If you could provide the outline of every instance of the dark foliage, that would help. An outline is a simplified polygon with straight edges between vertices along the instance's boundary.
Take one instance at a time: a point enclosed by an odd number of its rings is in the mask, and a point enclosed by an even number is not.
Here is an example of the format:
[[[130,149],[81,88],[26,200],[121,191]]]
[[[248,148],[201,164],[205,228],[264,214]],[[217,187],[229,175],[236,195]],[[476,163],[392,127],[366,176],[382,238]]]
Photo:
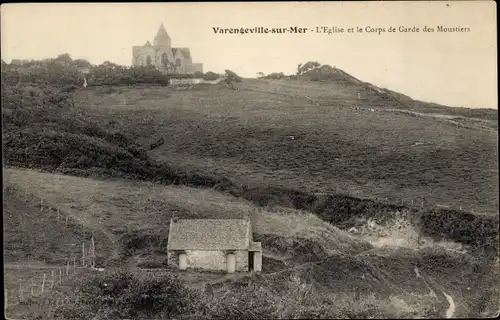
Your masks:
[[[216,80],[221,77],[220,76],[219,74],[209,71],[204,74],[203,75],[203,79],[207,81],[212,81]]]
[[[229,82],[242,82],[243,78],[238,75],[234,72],[230,70],[225,70],[226,75],[228,83]]]
[[[75,297],[66,305],[57,310],[55,318],[72,319],[87,319],[89,314],[98,314],[109,319],[137,318],[151,318],[155,317],[170,318],[183,314],[191,312],[193,308],[192,300],[195,294],[183,284],[176,276],[167,273],[153,276],[147,274],[143,275],[138,275],[123,271],[119,271],[109,274],[95,274],[88,281],[83,281],[77,290]]]
[[[288,77],[282,72],[279,72],[279,73],[274,72],[262,77],[264,79],[277,79],[275,80],[284,79]]]

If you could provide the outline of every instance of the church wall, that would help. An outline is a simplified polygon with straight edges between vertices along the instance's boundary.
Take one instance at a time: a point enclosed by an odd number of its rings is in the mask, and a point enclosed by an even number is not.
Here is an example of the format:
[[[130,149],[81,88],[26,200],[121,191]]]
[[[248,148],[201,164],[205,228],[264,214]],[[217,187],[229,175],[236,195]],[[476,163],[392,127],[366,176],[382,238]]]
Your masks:
[[[156,57],[155,55],[155,51],[153,47],[141,47],[137,49],[138,56],[136,62],[138,66],[146,66],[147,64],[147,56],[151,56],[151,62],[154,66]]]
[[[155,47],[151,46],[133,46],[132,49],[133,53],[132,60],[132,65],[137,66],[147,66],[147,56],[151,56],[151,64],[153,65],[162,72],[168,72],[166,71],[162,62],[162,58],[164,53],[167,55],[167,59],[175,64],[176,64],[176,59],[180,59],[180,66],[173,72],[187,74],[191,74],[198,71],[203,73],[203,68],[201,63],[192,64],[192,59],[189,53],[189,48],[174,48],[173,52],[169,36],[163,37],[158,37],[154,39]],[[185,55],[187,50],[187,58]]]

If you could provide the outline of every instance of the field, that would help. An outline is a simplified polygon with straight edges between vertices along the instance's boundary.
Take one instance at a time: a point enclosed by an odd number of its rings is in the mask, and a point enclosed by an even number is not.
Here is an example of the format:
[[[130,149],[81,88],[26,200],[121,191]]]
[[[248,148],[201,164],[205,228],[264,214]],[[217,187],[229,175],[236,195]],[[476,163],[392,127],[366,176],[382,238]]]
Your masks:
[[[31,170],[5,169],[4,182],[12,189],[21,190],[20,186],[29,184],[34,196],[44,198],[47,202],[59,204],[60,208],[81,221],[95,222],[85,226],[95,230],[100,235],[96,239],[98,248],[108,248],[99,243],[114,243],[116,253],[107,252],[108,259],[100,260],[99,267],[111,268],[118,266],[139,270],[152,267],[159,271],[150,270],[155,276],[164,272],[164,247],[170,219],[174,213],[187,217],[253,217],[255,226],[254,237],[264,243],[264,273],[257,277],[245,274],[232,276],[185,273],[181,275],[182,279],[195,288],[203,288],[208,284],[216,288],[214,298],[226,299],[224,293],[252,284],[278,293],[282,300],[291,299],[286,305],[298,304],[306,309],[280,309],[283,316],[305,312],[308,306],[316,311],[318,301],[314,296],[322,296],[327,304],[342,298],[343,303],[331,316],[344,316],[349,313],[358,318],[371,308],[379,315],[397,315],[407,317],[428,312],[432,316],[441,316],[450,307],[442,292],[452,296],[456,305],[455,316],[472,316],[484,311],[491,312],[494,307],[487,293],[492,283],[491,260],[479,255],[471,248],[450,242],[438,243],[424,237],[422,246],[416,244],[416,238],[410,238],[411,226],[407,225],[401,231],[397,224],[380,226],[387,232],[383,236],[368,228],[363,233],[349,234],[321,220],[311,213],[280,207],[258,207],[247,201],[224,195],[214,190],[173,186],[164,186],[147,182],[82,178]],[[294,286],[294,282],[309,287],[310,300],[298,302],[300,294],[285,286]],[[20,227],[12,224],[7,234],[21,232]],[[366,298],[366,306],[355,305],[360,295]],[[419,279],[414,269],[417,265],[426,280]],[[380,239],[386,239],[381,245]]]
[[[421,102],[356,81],[246,80],[230,88],[223,85],[184,87],[101,87],[78,90],[72,107],[51,106],[42,109],[35,93],[20,113],[15,93],[5,115],[9,117],[2,134],[8,151],[3,180],[8,192],[4,194],[5,259],[7,289],[15,292],[18,286],[79,254],[79,244],[95,234],[97,267],[106,268],[104,273],[89,271],[87,277],[72,280],[31,304],[11,307],[10,316],[32,313],[76,319],[88,313],[101,314],[112,304],[122,318],[139,317],[129,305],[144,304],[143,295],[164,303],[171,287],[179,289],[179,305],[188,300],[193,316],[236,318],[269,315],[283,318],[450,317],[492,316],[498,312],[498,217],[497,112],[449,108]],[[188,218],[251,218],[255,240],[263,243],[263,273],[226,275],[170,271],[165,264],[169,222],[173,216]],[[173,272],[197,297],[183,296],[183,287],[169,278]],[[131,290],[125,292],[102,289],[102,285],[120,286],[129,280]],[[65,296],[73,300],[63,307],[43,307]],[[162,137],[165,142],[149,151],[150,145]],[[150,308],[144,306],[142,316],[152,317]],[[40,210],[40,198],[46,207]]]
[[[338,85],[280,81],[247,81],[236,90],[220,87],[202,88],[180,91],[164,88],[131,89],[124,87],[111,94],[101,94],[92,89],[82,91],[76,100],[78,105],[101,123],[131,134],[145,147],[163,136],[165,144],[149,153],[153,158],[184,169],[195,169],[224,176],[251,187],[274,186],[301,190],[314,193],[343,193],[362,198],[383,199],[393,203],[436,205],[478,213],[496,215],[498,203],[497,131],[473,129],[455,125],[444,119],[428,116],[416,117],[411,114],[392,111],[403,107],[392,101],[389,108],[380,107],[385,101],[373,94],[356,101],[355,89]],[[494,119],[485,122],[496,123]]]

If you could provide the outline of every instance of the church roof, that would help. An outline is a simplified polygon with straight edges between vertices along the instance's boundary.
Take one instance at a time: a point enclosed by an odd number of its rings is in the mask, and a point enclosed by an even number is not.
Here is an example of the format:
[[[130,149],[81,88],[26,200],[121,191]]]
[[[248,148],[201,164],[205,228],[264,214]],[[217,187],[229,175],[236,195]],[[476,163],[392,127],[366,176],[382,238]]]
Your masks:
[[[169,250],[187,250],[191,249],[196,250],[243,250],[249,248],[251,240],[251,229],[249,220],[245,219],[181,219],[176,221],[172,220],[170,225],[167,248]]]
[[[155,37],[155,39],[166,38],[170,38],[162,22],[160,26],[160,27]]]

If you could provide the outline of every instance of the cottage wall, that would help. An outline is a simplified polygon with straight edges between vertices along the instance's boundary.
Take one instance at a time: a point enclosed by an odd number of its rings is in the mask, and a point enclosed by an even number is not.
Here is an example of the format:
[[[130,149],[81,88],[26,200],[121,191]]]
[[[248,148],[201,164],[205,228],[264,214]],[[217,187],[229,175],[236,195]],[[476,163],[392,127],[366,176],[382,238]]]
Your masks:
[[[179,79],[174,78],[170,79],[170,85],[176,85],[193,84],[197,84],[204,83],[206,82],[202,79],[195,78],[191,78]]]
[[[227,271],[226,258],[227,252],[222,250],[185,250],[187,257],[187,268],[197,268],[211,270]],[[236,271],[248,271],[248,251],[239,250],[234,252],[236,265]],[[174,252],[168,252],[167,256],[169,265],[178,267],[178,253]]]

